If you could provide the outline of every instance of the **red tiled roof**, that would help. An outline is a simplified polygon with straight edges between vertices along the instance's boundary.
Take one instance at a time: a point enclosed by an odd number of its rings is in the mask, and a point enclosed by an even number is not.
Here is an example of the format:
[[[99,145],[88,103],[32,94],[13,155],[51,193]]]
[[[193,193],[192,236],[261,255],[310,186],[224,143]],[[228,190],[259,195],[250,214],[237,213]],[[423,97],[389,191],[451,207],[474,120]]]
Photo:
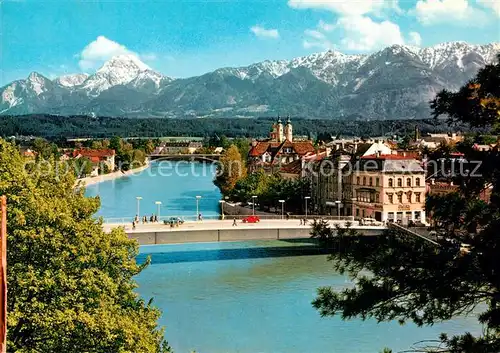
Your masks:
[[[281,173],[294,174],[300,174],[302,170],[302,161],[300,160],[296,160],[292,162],[285,165],[281,167],[280,171]]]
[[[406,156],[395,154],[384,154],[380,155],[372,154],[373,155],[362,156],[361,159],[371,159],[390,160],[403,160],[416,159],[412,156]]]
[[[305,141],[291,142],[287,140],[281,143],[277,142],[259,141],[253,146],[249,152],[249,155],[253,157],[258,157],[263,155],[267,151],[271,152],[275,156],[281,152],[282,148],[293,148],[298,155],[302,156],[308,153],[315,152],[313,144],[309,141]]]
[[[115,155],[115,150],[111,149],[101,149],[97,150],[89,149],[81,149],[79,150],[74,150],[73,153],[73,157],[75,157],[79,155],[86,157],[92,158],[93,157],[99,158],[110,157]]]
[[[258,157],[264,154],[267,150],[270,144],[269,142],[264,142],[258,141],[255,146],[253,146],[249,152],[249,155],[253,157]]]
[[[315,152],[315,149],[313,145],[310,141],[301,141],[299,142],[293,142],[293,147],[296,152],[300,155],[304,155],[311,152]]]

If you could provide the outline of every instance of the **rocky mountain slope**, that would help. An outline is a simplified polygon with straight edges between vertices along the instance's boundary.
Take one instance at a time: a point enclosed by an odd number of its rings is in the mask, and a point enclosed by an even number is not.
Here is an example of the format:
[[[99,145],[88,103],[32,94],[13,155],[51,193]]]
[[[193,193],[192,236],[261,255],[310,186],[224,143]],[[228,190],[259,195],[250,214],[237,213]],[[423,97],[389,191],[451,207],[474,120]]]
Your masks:
[[[38,73],[31,73],[25,80],[18,80],[0,88],[0,114],[46,113],[67,115],[86,114],[138,117],[200,117],[215,116],[246,117],[275,115],[279,113],[314,118],[402,119],[429,117],[428,103],[441,88],[457,89],[475,74],[480,67],[493,62],[500,51],[500,44],[472,45],[462,42],[450,42],[427,48],[393,45],[370,55],[347,55],[334,51],[328,51],[290,60],[266,61],[245,67],[219,69],[201,76],[182,79],[172,79],[153,70],[133,55],[123,55],[112,58],[92,75],[82,74],[69,75],[50,80]]]

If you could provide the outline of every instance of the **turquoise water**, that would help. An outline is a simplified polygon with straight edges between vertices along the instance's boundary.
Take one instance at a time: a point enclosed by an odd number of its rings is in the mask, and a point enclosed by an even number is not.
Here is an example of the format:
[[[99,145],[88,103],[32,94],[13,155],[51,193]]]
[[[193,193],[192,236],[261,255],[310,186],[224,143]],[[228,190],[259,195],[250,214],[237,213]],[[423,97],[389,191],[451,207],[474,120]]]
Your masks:
[[[410,348],[413,343],[425,339],[435,339],[441,332],[460,333],[467,331],[479,334],[480,328],[474,318],[463,318],[432,327],[417,328],[413,325],[400,326],[395,322],[378,324],[372,320],[367,321],[353,320],[344,322],[337,318],[321,318],[311,305],[317,287],[327,285],[342,289],[350,285],[346,278],[334,272],[325,255],[308,242],[287,241],[263,241],[253,242],[216,243],[144,246],[138,259],[141,263],[147,254],[152,256],[152,264],[136,278],[140,287],[136,290],[146,299],[154,298],[154,304],[164,311],[159,323],[166,327],[166,337],[177,353],[190,353],[193,349],[198,353],[376,353],[387,345],[396,351]],[[161,215],[196,216],[196,195],[201,195],[200,210],[204,216],[217,215],[220,193],[213,183],[214,166],[196,163],[172,165],[156,163],[139,175],[122,178],[87,187],[87,196],[100,195],[102,205],[98,215],[107,218],[133,217],[136,212],[136,196],[141,196],[141,215],[156,212],[155,201],[162,201]]]
[[[139,285],[138,291],[146,300],[154,296],[154,304],[164,311],[159,323],[166,327],[166,338],[177,353],[188,353],[195,349],[197,353],[322,353],[331,352],[354,353],[376,353],[387,345],[396,351],[410,348],[415,342],[426,339],[436,339],[440,332],[457,333],[470,332],[479,333],[481,329],[474,317],[462,318],[430,327],[417,328],[413,323],[402,326],[394,322],[377,324],[374,320],[363,321],[357,320],[343,321],[339,318],[321,318],[310,304],[315,297],[315,289],[320,286],[332,286],[339,289],[351,285],[345,277],[335,273],[323,253],[306,241],[306,243],[279,241],[241,242],[143,246],[138,261],[143,261],[146,255],[152,255],[152,265],[137,277]]]
[[[140,210],[141,216],[157,213],[156,201],[161,201],[160,216],[173,216],[196,217],[196,195],[202,196],[199,202],[199,209],[203,216],[213,216],[218,215],[218,201],[221,197],[220,191],[213,183],[215,164],[191,163],[180,162],[176,164],[164,161],[152,163],[151,167],[136,175],[127,176],[93,185],[88,186],[86,192],[87,196],[101,196],[101,208],[97,215],[106,218],[126,218],[132,220],[137,211],[137,203],[136,196],[144,198],[140,201]]]

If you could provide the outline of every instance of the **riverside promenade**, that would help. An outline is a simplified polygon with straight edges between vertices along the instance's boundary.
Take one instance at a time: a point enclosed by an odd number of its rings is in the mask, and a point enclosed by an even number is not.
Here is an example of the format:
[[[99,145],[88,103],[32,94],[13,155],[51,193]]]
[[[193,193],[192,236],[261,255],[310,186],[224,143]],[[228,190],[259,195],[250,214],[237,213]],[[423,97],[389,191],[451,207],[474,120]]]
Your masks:
[[[132,223],[125,224],[113,223],[107,223],[103,225],[105,231],[108,232],[112,229],[118,227],[123,227],[130,238],[136,239],[140,245],[205,242],[241,241],[252,240],[277,240],[309,238],[311,228],[310,223],[307,225],[301,225],[298,219],[283,220],[279,219],[271,219],[267,220],[262,220],[258,223],[243,223],[239,220],[236,226],[233,225],[233,220],[217,220],[189,221],[177,227],[173,227],[159,223],[155,223],[137,224],[135,231],[132,227]],[[352,228],[358,230],[363,234],[369,236],[373,236],[380,235],[387,228],[384,226],[363,226],[353,225]],[[346,221],[328,221],[332,227],[337,224],[345,226]]]

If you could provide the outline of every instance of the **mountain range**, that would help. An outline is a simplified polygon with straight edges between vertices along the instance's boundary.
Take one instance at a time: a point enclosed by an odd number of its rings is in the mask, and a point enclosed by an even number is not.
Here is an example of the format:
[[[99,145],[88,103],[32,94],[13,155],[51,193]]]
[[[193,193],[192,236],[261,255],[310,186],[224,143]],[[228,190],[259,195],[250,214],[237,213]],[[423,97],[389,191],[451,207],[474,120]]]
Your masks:
[[[475,75],[479,68],[494,62],[500,51],[500,43],[473,45],[463,42],[449,42],[426,48],[398,45],[394,45],[368,55],[347,55],[333,50],[288,60],[266,61],[243,67],[218,69],[200,76],[178,79],[165,76],[155,71],[133,55],[121,55],[112,58],[93,74],[77,74],[64,76],[51,80],[39,73],[33,72],[25,79],[16,80],[0,88],[0,115],[16,115],[38,113],[65,115],[89,115],[135,117],[250,117],[289,114],[295,117],[374,120],[395,119],[428,118],[430,112],[428,103],[442,89],[456,90]]]

